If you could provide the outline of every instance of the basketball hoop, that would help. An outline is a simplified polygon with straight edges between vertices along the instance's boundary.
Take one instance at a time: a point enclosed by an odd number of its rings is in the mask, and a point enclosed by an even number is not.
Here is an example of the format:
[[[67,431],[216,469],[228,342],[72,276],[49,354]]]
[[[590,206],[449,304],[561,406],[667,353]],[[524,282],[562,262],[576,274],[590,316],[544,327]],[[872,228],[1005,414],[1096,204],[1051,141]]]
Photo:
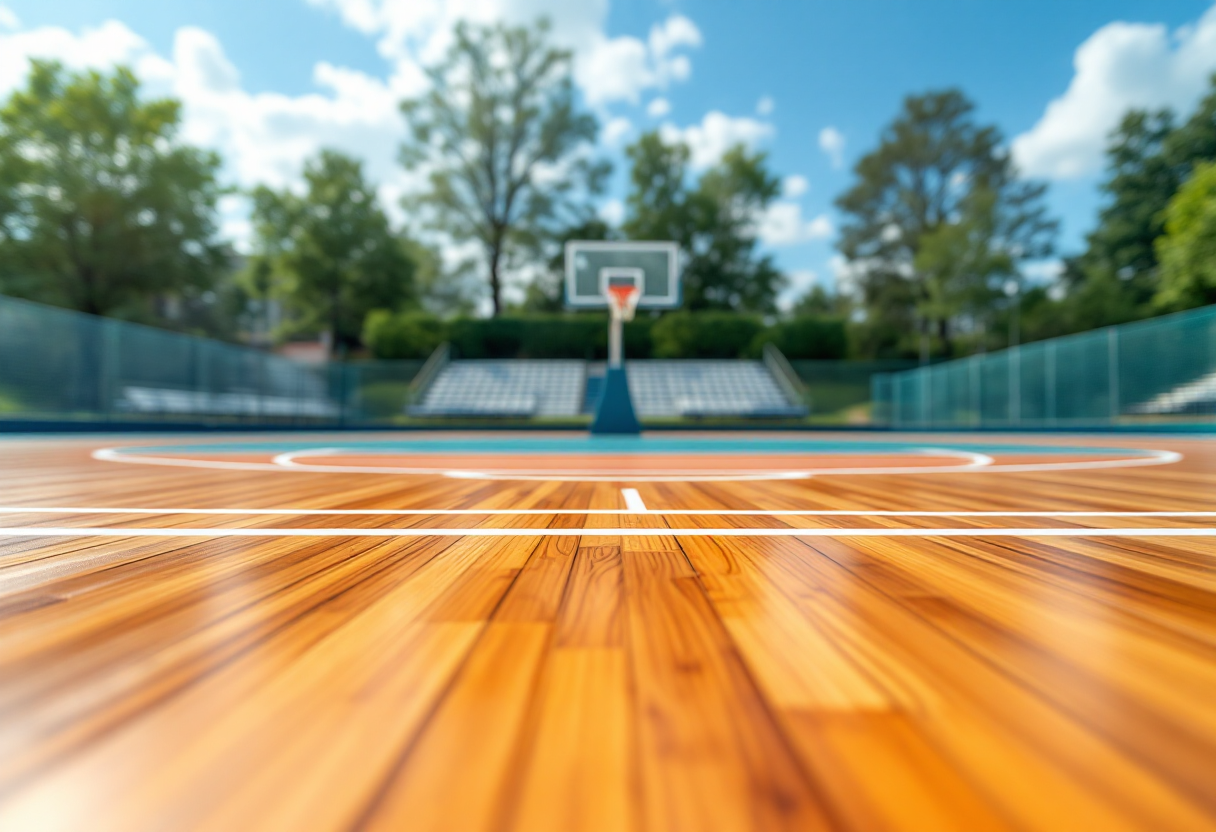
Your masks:
[[[640,287],[634,283],[623,283],[619,284],[611,284],[606,287],[606,294],[613,318],[626,322],[633,320],[641,294]]]

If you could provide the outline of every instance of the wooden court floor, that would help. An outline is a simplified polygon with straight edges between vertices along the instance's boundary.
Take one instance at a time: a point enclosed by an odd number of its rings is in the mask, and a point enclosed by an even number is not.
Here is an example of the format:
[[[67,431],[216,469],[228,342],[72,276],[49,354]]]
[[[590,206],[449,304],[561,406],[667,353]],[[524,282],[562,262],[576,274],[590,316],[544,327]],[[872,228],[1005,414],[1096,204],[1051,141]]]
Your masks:
[[[825,475],[779,481],[611,481],[472,479],[429,475],[172,467],[94,460],[96,448],[144,440],[116,438],[0,439],[0,830],[94,832],[205,830],[651,830],[1211,830],[1216,828],[1216,480],[1216,440],[1124,436],[1034,440],[1177,451],[1181,461],[1144,467]]]

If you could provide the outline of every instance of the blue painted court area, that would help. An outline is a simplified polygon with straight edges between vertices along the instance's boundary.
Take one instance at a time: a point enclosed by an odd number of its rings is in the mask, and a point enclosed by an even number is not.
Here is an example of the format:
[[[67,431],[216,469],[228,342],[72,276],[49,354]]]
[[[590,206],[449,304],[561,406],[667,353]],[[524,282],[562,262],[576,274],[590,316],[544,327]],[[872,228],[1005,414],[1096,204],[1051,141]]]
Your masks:
[[[201,453],[206,454],[276,454],[320,450],[338,450],[349,455],[409,455],[432,454],[522,455],[548,454],[609,455],[815,455],[922,455],[933,449],[990,455],[1143,456],[1151,452],[1122,448],[1033,444],[935,442],[930,439],[921,442],[851,441],[726,435],[719,437],[641,436],[590,436],[534,437],[506,434],[499,436],[454,437],[353,441],[347,436],[335,436],[331,441],[247,441],[122,447],[123,454]]]

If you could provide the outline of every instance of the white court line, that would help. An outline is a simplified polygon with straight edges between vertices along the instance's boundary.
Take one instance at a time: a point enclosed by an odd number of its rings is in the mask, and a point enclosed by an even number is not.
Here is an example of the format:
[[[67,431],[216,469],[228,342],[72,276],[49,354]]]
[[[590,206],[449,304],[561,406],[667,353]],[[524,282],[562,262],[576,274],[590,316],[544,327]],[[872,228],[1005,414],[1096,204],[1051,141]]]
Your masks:
[[[969,460],[966,464],[955,466],[815,469],[799,471],[738,472],[731,474],[672,473],[658,474],[634,471],[605,475],[601,472],[494,472],[456,471],[434,468],[418,468],[306,465],[294,462],[295,458],[304,454],[336,451],[341,449],[318,449],[277,455],[274,459],[284,464],[190,459],[124,454],[121,446],[92,451],[93,459],[113,462],[207,469],[326,473],[354,473],[440,475],[453,478],[516,481],[634,482],[730,482],[805,479],[814,476],[849,475],[936,474],[961,473],[1069,471],[1166,465],[1181,461],[1183,455],[1173,451],[1137,449],[1141,456],[1109,460],[1091,460],[1051,463],[995,464],[990,456],[943,449],[923,448],[922,453],[956,456]]]
[[[0,514],[100,514],[246,516],[469,516],[600,515],[707,516],[808,517],[890,517],[953,518],[976,517],[982,518],[1023,517],[1058,518],[1087,517],[1129,518],[1134,517],[1155,518],[1216,517],[1216,511],[975,511],[824,510],[678,509],[386,509],[290,509],[188,508],[86,507],[0,506]]]
[[[1053,537],[1076,538],[1117,537],[1216,537],[1216,528],[1191,528],[1045,529],[1023,528],[997,529],[977,528],[901,529],[880,528],[754,528],[599,528],[581,529],[559,528],[469,528],[465,529],[425,528],[388,529],[382,528],[304,529],[229,528],[197,529],[170,528],[57,527],[0,527],[0,537],[179,537],[202,538],[241,537],[259,538],[310,537],[517,537],[583,536],[588,537],[622,536],[729,537],[989,537],[1004,538]]]
[[[625,502],[627,511],[631,513],[644,513],[647,511],[646,506],[637,489],[631,488],[622,488],[621,492]]]
[[[926,467],[892,466],[881,468],[847,468],[813,469],[800,471],[740,470],[730,473],[707,473],[698,470],[672,473],[670,469],[655,470],[637,469],[604,475],[603,471],[502,469],[483,471],[407,468],[387,466],[331,465],[312,465],[296,462],[300,459],[356,453],[357,449],[334,447],[287,452],[271,458],[274,464],[296,471],[392,474],[439,474],[450,478],[501,481],[545,481],[608,482],[631,481],[664,482],[718,482],[804,479],[825,474],[885,473],[890,474],[925,473]],[[964,465],[932,466],[932,471],[958,471],[991,466],[994,461],[992,457],[974,452],[925,447],[909,451],[910,455],[965,459]]]

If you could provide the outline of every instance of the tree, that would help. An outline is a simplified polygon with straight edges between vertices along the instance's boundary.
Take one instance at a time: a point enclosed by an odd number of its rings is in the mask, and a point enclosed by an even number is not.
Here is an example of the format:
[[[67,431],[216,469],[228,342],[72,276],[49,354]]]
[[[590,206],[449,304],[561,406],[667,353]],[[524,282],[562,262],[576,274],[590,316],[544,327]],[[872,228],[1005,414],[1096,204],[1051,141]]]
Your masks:
[[[215,206],[221,190],[217,183],[218,156],[179,143],[180,103],[171,99],[141,100],[139,80],[123,67],[110,72],[67,73],[58,62],[33,61],[26,87],[13,93],[0,111],[0,245],[12,273],[1,278],[3,290],[100,315],[137,314],[154,298],[204,292],[228,257],[216,240]]]
[[[298,316],[297,325],[305,329],[324,329],[330,333],[332,351],[340,356],[348,346],[358,344],[365,317],[373,309],[399,310],[417,302],[414,281],[415,263],[407,254],[406,243],[393,232],[359,161],[332,150],[324,150],[305,166],[306,195],[260,187],[253,192],[253,213],[258,249],[255,259],[269,262],[279,279],[279,289]],[[264,275],[255,261],[250,273]]]
[[[912,351],[907,335],[917,330],[923,338],[934,337],[948,354],[958,328],[981,323],[966,318],[988,312],[979,308],[964,316],[956,301],[943,302],[943,280],[957,283],[960,274],[949,278],[923,270],[928,261],[916,262],[928,240],[937,251],[953,247],[976,248],[975,234],[988,235],[978,245],[992,254],[1002,252],[1014,264],[1048,255],[1057,224],[1047,218],[1042,202],[1045,185],[1020,180],[996,127],[977,124],[972,103],[958,90],[949,90],[908,97],[896,119],[883,131],[878,147],[860,159],[853,170],[857,182],[835,202],[846,219],[837,245],[859,280],[860,301],[867,315],[864,343],[872,351]],[[980,193],[990,193],[989,217],[981,222],[976,213]],[[941,255],[930,258],[943,265]],[[955,232],[942,230],[961,225]]]
[[[566,242],[578,240],[608,240],[614,238],[614,230],[602,219],[594,217],[564,230],[557,235],[552,255],[548,261],[546,270],[535,277],[526,289],[521,311],[533,313],[554,313],[562,311],[565,307],[564,295],[565,267],[564,246]]]
[[[1137,110],[1129,111],[1112,134],[1107,148],[1107,177],[1101,187],[1108,200],[1100,212],[1097,227],[1087,236],[1085,252],[1065,262],[1064,280],[1069,289],[1068,312],[1071,328],[1082,330],[1142,318],[1157,289],[1158,279],[1154,241],[1162,234],[1164,211],[1180,182],[1181,170],[1166,158],[1163,147],[1174,129],[1174,117],[1167,109],[1153,113]]]
[[[1197,164],[1216,158],[1216,74],[1208,93],[1184,123],[1178,125],[1172,111],[1129,111],[1111,135],[1107,150],[1107,178],[1101,187],[1107,199],[1083,253],[1066,261],[1065,281],[1070,293],[1060,310],[1066,315],[1065,330],[1076,331],[1138,319],[1158,312],[1161,301],[1170,304],[1183,303],[1182,298],[1164,289],[1157,241],[1165,232],[1167,208]]]
[[[767,155],[737,146],[727,151],[719,162],[701,175],[694,188],[688,185],[689,148],[680,142],[666,143],[657,132],[649,132],[626,150],[631,163],[630,188],[623,231],[628,238],[640,240],[669,240],[677,242],[687,258],[683,274],[684,307],[693,310],[775,311],[775,298],[785,282],[769,256],[758,254],[756,220],[780,192],[780,182],[767,168]]]
[[[847,317],[850,312],[847,298],[837,293],[831,293],[820,284],[815,284],[795,302],[789,313],[794,317]]]
[[[503,273],[523,255],[534,255],[561,228],[576,224],[589,216],[588,197],[600,191],[609,167],[589,157],[599,128],[593,115],[578,110],[571,75],[571,53],[548,46],[548,23],[542,20],[534,28],[458,24],[453,43],[444,59],[426,71],[432,86],[425,96],[403,102],[402,109],[411,129],[411,139],[404,144],[401,156],[405,166],[424,165],[430,187],[408,204],[427,213],[430,226],[459,242],[474,241],[481,247],[495,316],[503,310]]]
[[[999,227],[1003,217],[996,211],[996,194],[984,188],[977,188],[959,205],[957,218],[925,233],[914,261],[915,272],[923,280],[923,292],[916,306],[918,316],[921,321],[967,321],[983,325],[987,323],[1008,282],[1017,278],[1015,259],[1004,242],[1008,237],[1007,230]],[[940,334],[947,357],[953,353],[949,330]]]
[[[1196,166],[1191,177],[1172,199],[1165,213],[1165,234],[1156,241],[1156,249],[1161,265],[1161,285],[1157,301],[1159,307],[1170,309],[1183,309],[1216,302],[1216,161]]]

